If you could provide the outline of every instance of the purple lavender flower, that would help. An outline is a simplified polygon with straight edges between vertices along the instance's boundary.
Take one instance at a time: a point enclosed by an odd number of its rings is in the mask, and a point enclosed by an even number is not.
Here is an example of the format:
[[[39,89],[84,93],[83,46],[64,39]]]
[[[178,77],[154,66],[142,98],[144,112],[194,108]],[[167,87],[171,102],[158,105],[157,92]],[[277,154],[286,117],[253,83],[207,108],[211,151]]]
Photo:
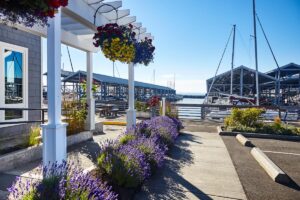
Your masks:
[[[43,180],[24,180],[18,177],[12,186],[8,188],[9,194],[9,199],[17,200],[22,199],[42,199],[57,200],[80,199],[84,200],[87,199],[111,200],[117,199],[117,195],[115,195],[107,185],[100,180],[94,178],[89,174],[83,172],[83,170],[78,167],[63,162],[62,164],[54,164],[48,167],[42,168],[42,169],[46,176]]]
[[[156,167],[161,167],[163,163],[166,150],[167,150],[167,147],[164,145],[160,145],[159,142],[159,138],[154,136],[155,137],[152,137],[148,138],[144,136],[141,136],[135,140],[130,141],[128,144],[128,145],[138,149],[145,155],[147,162],[150,164],[152,173]]]
[[[171,118],[166,116],[159,116],[161,117],[156,117],[152,118],[149,120],[144,121],[137,125],[137,129],[136,130],[137,134],[142,134],[148,137],[152,137],[154,136],[159,137],[162,143],[165,144],[170,145],[174,143],[179,134],[179,130],[182,126],[180,122],[180,121]]]

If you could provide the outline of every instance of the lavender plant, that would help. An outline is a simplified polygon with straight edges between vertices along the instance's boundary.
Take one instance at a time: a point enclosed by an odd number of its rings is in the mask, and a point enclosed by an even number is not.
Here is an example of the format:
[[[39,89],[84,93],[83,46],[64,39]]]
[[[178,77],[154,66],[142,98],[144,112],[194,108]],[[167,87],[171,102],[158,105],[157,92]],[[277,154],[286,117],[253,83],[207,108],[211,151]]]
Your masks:
[[[9,194],[9,199],[14,200],[38,200],[42,199],[53,200],[73,200],[78,199],[85,200],[89,199],[94,200],[104,200],[117,199],[117,195],[112,192],[110,187],[109,187],[99,179],[93,178],[89,173],[83,173],[83,170],[77,167],[73,164],[70,165],[65,162],[61,164],[55,164],[48,167],[42,169],[45,177],[47,177],[42,180],[30,179],[25,180],[19,177],[16,180],[12,186],[8,188]]]
[[[140,150],[129,145],[118,145],[114,142],[108,142],[107,144],[102,146],[100,153],[98,157],[97,162],[100,174],[105,177],[105,176],[111,179],[112,183],[126,188],[134,188],[141,184],[144,180],[150,176],[150,167],[147,161],[145,156]]]
[[[135,140],[130,141],[128,144],[128,145],[138,149],[146,156],[147,163],[148,162],[150,165],[152,173],[157,167],[161,167],[163,163],[165,154],[167,150],[167,146],[163,146],[159,144],[159,138],[157,137],[152,137],[148,138],[144,136],[140,136]]]
[[[159,137],[161,142],[164,144],[169,145],[173,144],[175,140],[178,136],[179,135],[179,131],[182,127],[182,125],[179,120],[174,119],[166,116],[159,116],[161,117],[156,117],[152,118],[149,120],[144,121],[137,125],[136,132],[137,134],[141,134],[146,136],[147,137]]]

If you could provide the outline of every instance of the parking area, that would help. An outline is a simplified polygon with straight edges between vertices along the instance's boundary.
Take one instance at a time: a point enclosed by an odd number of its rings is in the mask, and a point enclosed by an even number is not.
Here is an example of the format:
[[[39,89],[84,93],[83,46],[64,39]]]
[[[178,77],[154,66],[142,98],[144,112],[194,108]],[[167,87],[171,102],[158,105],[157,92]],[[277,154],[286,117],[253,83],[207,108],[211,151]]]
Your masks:
[[[267,156],[287,174],[288,174],[291,179],[299,186],[300,186],[300,142],[298,141],[285,141],[279,140],[265,139],[261,139],[251,138],[252,143],[256,146],[260,148]]]
[[[291,177],[292,181],[290,184],[284,185],[274,182],[252,156],[250,153],[251,148],[242,146],[233,136],[221,136],[227,148],[237,172],[246,194],[249,200],[281,199],[299,199],[300,195],[300,144],[299,142],[265,139],[249,138],[255,146],[260,148],[269,158]]]

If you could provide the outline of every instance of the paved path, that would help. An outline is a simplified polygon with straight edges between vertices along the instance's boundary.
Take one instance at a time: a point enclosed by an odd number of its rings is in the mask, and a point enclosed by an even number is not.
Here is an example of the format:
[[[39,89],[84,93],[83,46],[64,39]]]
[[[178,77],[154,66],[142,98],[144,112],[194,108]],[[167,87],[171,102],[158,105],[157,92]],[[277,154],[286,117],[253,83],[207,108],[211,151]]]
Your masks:
[[[134,198],[138,200],[155,199],[206,199],[246,199],[245,194],[229,155],[225,146],[220,136],[216,133],[198,132],[190,132],[184,131],[177,141],[175,146],[171,150],[164,167],[148,181],[139,193]]]

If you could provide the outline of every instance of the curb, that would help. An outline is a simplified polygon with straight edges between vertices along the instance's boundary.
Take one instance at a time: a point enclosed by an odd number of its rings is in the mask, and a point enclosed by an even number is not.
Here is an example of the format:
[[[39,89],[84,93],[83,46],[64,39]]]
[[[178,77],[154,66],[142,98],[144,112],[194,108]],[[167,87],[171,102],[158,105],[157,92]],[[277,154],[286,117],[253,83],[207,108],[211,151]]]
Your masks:
[[[23,149],[6,154],[0,156],[0,172],[1,172],[12,169],[21,165],[25,163],[34,161],[42,158],[42,154],[43,148],[42,143],[37,146],[34,146]],[[67,147],[76,144],[86,141],[91,140],[93,136],[93,135],[90,131],[86,131],[73,135],[67,137]]]
[[[286,135],[280,135],[270,134],[258,133],[240,132],[234,132],[224,131],[223,132],[222,127],[218,126],[217,129],[218,132],[220,136],[237,136],[235,135],[241,134],[246,137],[253,138],[271,139],[276,139],[292,141],[300,141],[300,136]]]
[[[278,183],[289,183],[290,181],[290,179],[287,174],[280,169],[276,164],[267,157],[267,155],[262,152],[259,148],[255,147],[251,149],[251,154],[260,165],[272,179],[274,181]]]
[[[243,146],[252,147],[253,145],[250,140],[249,140],[242,135],[243,134],[238,134],[237,133],[236,138]]]

